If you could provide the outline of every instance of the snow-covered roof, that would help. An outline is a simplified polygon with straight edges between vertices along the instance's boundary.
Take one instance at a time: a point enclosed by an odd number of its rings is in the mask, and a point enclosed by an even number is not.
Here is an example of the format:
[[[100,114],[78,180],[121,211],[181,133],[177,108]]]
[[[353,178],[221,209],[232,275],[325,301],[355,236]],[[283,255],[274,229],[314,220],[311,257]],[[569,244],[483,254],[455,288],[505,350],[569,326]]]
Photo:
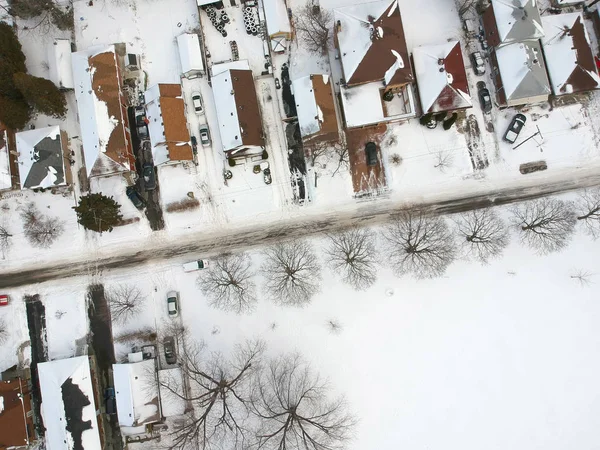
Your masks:
[[[373,81],[384,80],[387,85],[402,84],[412,82],[413,78],[400,12],[397,0],[383,0],[338,8],[334,9],[334,28],[345,78],[348,85],[355,85]]]
[[[122,106],[122,94],[117,60],[114,45],[108,46],[97,46],[72,54],[73,75],[86,168],[88,176],[100,175],[133,170],[135,160],[128,137],[128,118]]]
[[[407,85],[405,91],[408,98],[406,100],[402,98],[395,96],[391,102],[384,102],[382,99],[384,89],[380,82],[374,82],[354,87],[340,87],[345,120],[348,128],[370,125],[415,117],[415,109],[412,85]]]
[[[542,21],[546,35],[542,41],[549,76],[554,94],[559,95],[569,93],[585,91],[598,88],[600,82],[588,33],[581,13],[570,13],[557,15],[543,16]]]
[[[152,85],[145,93],[146,115],[148,122],[148,127],[152,148],[154,164],[159,165],[169,161],[193,160],[193,152],[190,143],[190,136],[187,126],[187,120],[185,114],[185,107],[180,84],[163,84]]]
[[[180,368],[174,368],[170,369],[158,370],[159,389],[161,402],[162,417],[169,417],[183,415],[186,409],[186,403],[184,399],[185,393],[184,395],[183,376]],[[166,389],[165,385],[168,385],[170,389]]]
[[[287,10],[287,7],[284,0],[262,0],[264,9],[269,38],[278,35],[291,35],[291,27]]]
[[[261,118],[254,83],[253,75],[251,70],[245,70],[229,69],[212,77],[212,85],[223,150],[228,151],[244,146],[264,146]]]
[[[220,63],[216,63],[210,66],[211,74],[213,77],[228,70],[234,69],[241,70],[250,70],[249,61],[244,59],[244,60],[229,61]]]
[[[40,389],[42,401],[41,410],[45,431],[46,446],[48,450],[101,450],[92,382],[88,357],[82,356],[73,358],[41,363],[37,365]]]
[[[519,99],[525,99],[542,96],[550,94],[550,87],[540,47],[539,41],[526,41],[502,46],[495,51],[501,78],[507,105],[513,103]]]
[[[116,398],[118,422],[121,427],[137,427],[146,424],[153,423],[160,420],[160,416],[158,396],[158,385],[155,376],[155,359],[149,359],[137,363],[113,364],[113,375]]]
[[[451,41],[444,44],[418,47],[413,50],[413,59],[423,113],[447,111],[471,107],[472,105],[461,47],[459,41]]]
[[[198,34],[185,33],[177,36],[177,41],[179,52],[182,69],[182,73],[186,75],[191,73],[204,72],[204,64],[203,62]]]
[[[18,154],[18,165],[21,188],[48,188],[66,184],[64,158],[62,146],[61,133],[59,126],[53,126],[30,130],[16,133],[16,143]]]
[[[9,189],[12,187],[9,154],[8,143],[5,130],[0,129],[0,142],[4,143],[0,147],[0,190]]]
[[[301,134],[305,142],[319,138],[326,141],[339,139],[337,118],[335,109],[333,93],[329,75],[323,74],[314,74],[297,79],[293,81],[294,98],[296,103],[297,115]]]
[[[73,74],[71,52],[71,42],[67,39],[55,39],[48,45],[48,63],[50,80],[60,88],[70,89],[74,88]]]
[[[534,39],[540,39],[544,34],[544,30],[542,24],[539,10],[537,6],[537,0],[491,0],[495,19],[501,44],[506,44],[519,41]]]

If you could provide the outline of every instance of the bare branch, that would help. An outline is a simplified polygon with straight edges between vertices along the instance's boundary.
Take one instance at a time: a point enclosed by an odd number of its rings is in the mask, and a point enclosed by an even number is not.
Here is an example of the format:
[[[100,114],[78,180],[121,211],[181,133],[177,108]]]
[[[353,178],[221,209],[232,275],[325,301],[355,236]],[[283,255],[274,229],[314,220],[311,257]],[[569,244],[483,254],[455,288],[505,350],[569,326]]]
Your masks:
[[[0,225],[0,255],[4,256],[8,250],[11,244],[11,240],[10,239],[12,236],[6,226]]]
[[[9,335],[8,327],[5,319],[4,318],[0,318],[0,344],[4,344],[8,339]]]
[[[443,219],[438,217],[426,217],[419,211],[407,211],[396,216],[393,222],[383,231],[383,237],[387,240],[386,249],[389,253],[389,261],[396,275],[412,274],[417,278],[431,278],[442,275],[450,264],[454,261],[456,254],[455,246],[452,235]]]
[[[197,282],[203,294],[209,298],[210,305],[218,309],[234,312],[238,314],[253,312],[257,301],[255,284],[252,280],[254,274],[251,268],[251,259],[247,254],[242,253],[230,256],[218,258],[212,262],[208,269],[202,272],[198,277]]]
[[[580,269],[576,271],[570,275],[570,278],[575,280],[578,281],[581,287],[585,287],[589,286],[592,282],[593,273],[586,271]]]
[[[333,15],[330,11],[322,9],[310,2],[295,12],[295,26],[301,41],[309,52],[321,55],[327,55],[328,51],[332,46]]]
[[[107,295],[111,312],[112,320],[120,324],[125,324],[129,322],[134,318],[139,315],[144,308],[145,299],[139,288],[132,285],[118,285],[108,290]]]
[[[451,150],[446,149],[438,151],[435,155],[435,163],[434,167],[438,169],[443,173],[453,165],[454,161],[454,155]]]
[[[577,203],[578,216],[577,218],[585,227],[587,233],[594,239],[600,238],[600,188],[596,188],[585,190],[580,193]]]
[[[484,264],[488,263],[490,259],[500,256],[509,242],[509,232],[503,221],[497,213],[489,209],[474,210],[461,214],[455,221],[460,242],[463,242],[466,249],[466,255],[474,258]]]
[[[336,319],[329,319],[326,323],[327,328],[329,329],[330,333],[335,334],[340,334],[343,329],[343,326],[341,322],[340,322]]]
[[[47,248],[64,232],[64,222],[56,218],[51,218],[41,213],[37,208],[33,201],[25,206],[20,215],[23,220],[23,228],[24,234],[32,246],[40,248]]]
[[[577,222],[574,203],[570,201],[566,201],[553,198],[542,198],[522,204],[513,208],[513,222],[520,232],[521,241],[540,254],[545,254],[563,249],[568,243],[572,236],[576,222]]]

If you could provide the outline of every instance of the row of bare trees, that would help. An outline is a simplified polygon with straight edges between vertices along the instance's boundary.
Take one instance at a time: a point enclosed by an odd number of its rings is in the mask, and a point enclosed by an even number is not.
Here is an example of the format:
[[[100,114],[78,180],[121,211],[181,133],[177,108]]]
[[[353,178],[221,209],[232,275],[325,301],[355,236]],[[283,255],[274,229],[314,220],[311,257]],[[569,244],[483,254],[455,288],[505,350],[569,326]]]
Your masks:
[[[328,384],[316,374],[299,354],[286,354],[270,359],[266,358],[264,342],[258,341],[248,341],[235,348],[230,358],[218,352],[209,353],[203,344],[180,345],[180,366],[187,381],[186,387],[182,383],[182,379],[174,376],[162,378],[159,383],[175,397],[186,403],[188,410],[185,420],[175,424],[170,434],[168,449],[196,448],[201,449],[245,449],[249,448],[269,450],[330,450],[341,449],[348,441],[356,421],[348,412],[344,397],[330,398]],[[176,334],[181,342],[189,342],[189,336],[181,329]]]
[[[466,212],[453,217],[451,223],[443,218],[412,210],[398,214],[379,234],[368,228],[352,228],[327,235],[323,251],[325,265],[345,283],[357,290],[364,290],[373,285],[377,278],[377,270],[380,263],[376,241],[380,240],[385,261],[397,276],[412,275],[417,278],[429,278],[441,276],[455,259],[461,257],[478,261],[484,264],[501,255],[509,243],[511,226],[517,232],[521,242],[540,255],[563,249],[569,243],[578,220],[593,238],[600,237],[600,188],[582,192],[577,202],[553,198],[542,198],[516,205],[511,209],[510,224],[506,223],[495,209],[481,209]],[[262,252],[264,260],[259,271],[265,280],[263,288],[265,295],[278,304],[288,306],[304,306],[321,290],[322,268],[313,246],[302,239],[276,244]],[[246,253],[219,257],[209,269],[199,275],[198,285],[213,307],[240,314],[253,311],[258,300],[251,259]]]

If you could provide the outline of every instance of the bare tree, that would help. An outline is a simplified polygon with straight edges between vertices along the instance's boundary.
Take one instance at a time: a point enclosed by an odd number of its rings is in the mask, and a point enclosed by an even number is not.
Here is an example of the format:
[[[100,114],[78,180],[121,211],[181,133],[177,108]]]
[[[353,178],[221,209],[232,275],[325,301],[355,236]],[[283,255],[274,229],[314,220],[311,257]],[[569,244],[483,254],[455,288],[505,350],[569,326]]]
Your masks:
[[[446,149],[436,152],[435,157],[435,162],[434,167],[438,169],[443,173],[453,165],[454,159],[454,155],[451,150]]]
[[[299,356],[294,354],[282,356],[272,360],[257,383],[253,405],[254,412],[259,419],[256,433],[257,441],[256,449],[269,450],[331,450],[342,449],[349,439],[356,421],[348,412],[343,398],[328,399],[328,387]]]
[[[348,170],[350,166],[348,149],[347,145],[341,143],[333,147],[334,153],[336,157],[336,169],[332,172],[332,177],[336,175],[339,171],[344,170]]]
[[[577,202],[578,215],[577,219],[581,221],[585,227],[588,234],[594,239],[600,238],[600,188],[596,188],[585,190],[579,194],[579,198]]]
[[[265,285],[266,290],[273,301],[282,305],[291,306],[303,306],[311,301],[312,297],[320,290],[321,269],[313,249],[306,241],[295,240],[276,244],[264,251],[265,261],[261,269],[266,280]]]
[[[244,253],[217,258],[208,268],[199,275],[197,282],[203,294],[209,298],[210,305],[218,309],[234,312],[238,314],[247,313],[253,311],[257,301],[255,284],[252,280],[254,275],[251,269],[252,262],[249,256]]]
[[[4,256],[9,248],[11,244],[10,237],[11,239],[12,235],[5,226],[1,225],[0,226],[0,254]]]
[[[259,341],[248,341],[243,345],[236,347],[231,358],[226,358],[220,353],[204,354],[204,345],[195,343],[185,346],[179,357],[179,363],[183,373],[189,384],[189,388],[184,387],[182,379],[173,376],[161,377],[159,384],[176,398],[181,399],[192,407],[184,420],[175,424],[170,434],[171,440],[170,449],[198,448],[203,449],[243,449],[248,448],[251,392],[254,376],[260,368],[260,360],[265,346]]]
[[[21,217],[23,220],[23,228],[24,234],[33,247],[47,248],[64,232],[64,223],[56,218],[51,218],[41,213],[32,201],[21,211]]]
[[[312,2],[308,2],[295,13],[295,26],[301,41],[309,52],[319,54],[325,56],[332,45],[332,37],[333,17],[330,11],[322,9],[317,5]]]
[[[464,15],[470,10],[474,8],[477,2],[477,0],[455,0],[458,11],[459,18],[463,18]]]
[[[9,335],[8,328],[7,324],[4,318],[0,318],[0,344],[4,344],[8,339]]]
[[[343,329],[343,324],[336,319],[328,319],[326,323],[327,328],[329,329],[330,333],[335,334],[340,334]]]
[[[125,324],[129,322],[134,318],[140,314],[144,307],[145,300],[142,293],[138,287],[131,285],[116,285],[107,292],[108,299],[112,318],[116,323]]]
[[[460,215],[455,220],[460,240],[465,243],[467,256],[471,256],[485,265],[490,259],[500,256],[509,242],[509,231],[500,216],[489,208],[470,211]]]
[[[376,249],[374,235],[368,230],[355,227],[341,232],[337,234],[328,234],[329,245],[325,250],[326,259],[334,273],[340,274],[343,281],[357,290],[363,290],[368,288],[373,285],[377,278],[376,258]]]
[[[438,217],[426,217],[421,211],[407,211],[396,216],[393,222],[387,226],[383,233],[389,255],[389,261],[395,273],[399,276],[412,273],[416,278],[431,278],[442,275],[454,260],[456,255],[456,250],[452,235],[447,225],[443,219]]]
[[[576,222],[575,206],[573,202],[550,198],[540,198],[513,208],[513,223],[519,229],[521,241],[529,246],[540,254],[545,254],[563,249],[568,243],[573,233]]]
[[[589,284],[593,281],[591,280],[593,275],[591,272],[590,272],[582,270],[578,270],[576,271],[570,275],[570,278],[578,281],[581,287],[585,287],[590,285]]]

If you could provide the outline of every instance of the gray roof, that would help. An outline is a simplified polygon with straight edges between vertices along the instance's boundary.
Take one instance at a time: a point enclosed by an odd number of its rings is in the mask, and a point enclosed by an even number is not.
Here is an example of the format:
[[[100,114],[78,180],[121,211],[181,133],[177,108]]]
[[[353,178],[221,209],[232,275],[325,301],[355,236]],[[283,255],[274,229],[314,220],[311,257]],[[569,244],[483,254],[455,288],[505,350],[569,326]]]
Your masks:
[[[36,188],[41,187],[46,188],[65,184],[65,176],[64,161],[60,131],[58,126],[49,127],[22,132],[16,134],[17,151],[19,152],[18,162],[20,179],[22,188]]]
[[[532,39],[537,40],[544,36],[542,23],[536,0],[492,0],[492,4],[499,35],[500,41],[503,44]]]

